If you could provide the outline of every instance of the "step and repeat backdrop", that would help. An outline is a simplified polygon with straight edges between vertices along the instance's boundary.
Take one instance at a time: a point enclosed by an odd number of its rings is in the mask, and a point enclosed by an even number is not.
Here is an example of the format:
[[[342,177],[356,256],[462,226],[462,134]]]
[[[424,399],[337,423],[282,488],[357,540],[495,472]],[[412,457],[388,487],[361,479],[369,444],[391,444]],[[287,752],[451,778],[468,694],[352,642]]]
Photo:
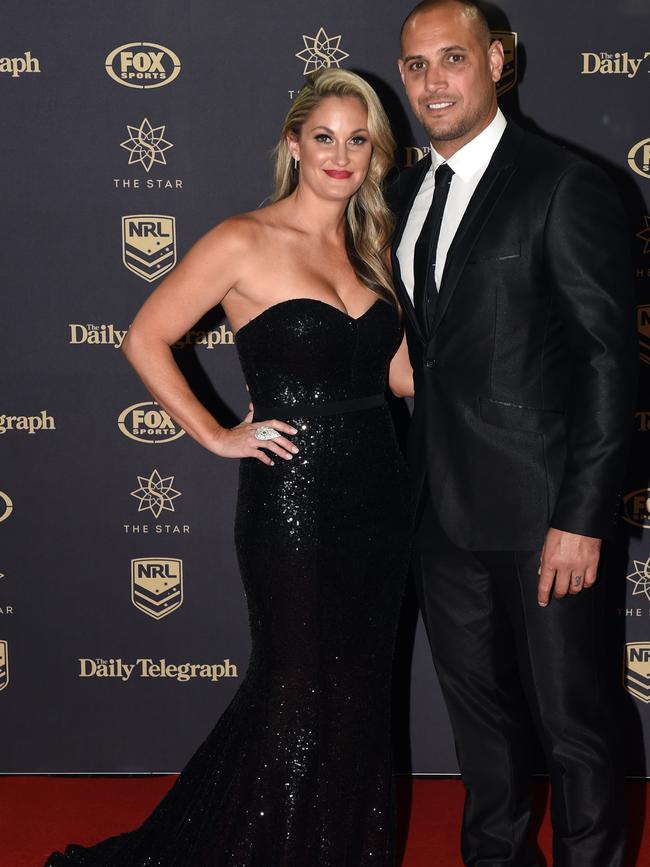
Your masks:
[[[398,161],[408,165],[426,153],[426,138],[410,117],[396,68],[399,26],[412,3],[393,0],[279,2],[210,0],[111,2],[5,0],[0,11],[1,164],[3,173],[0,432],[0,773],[178,771],[227,705],[245,675],[249,651],[247,613],[232,544],[237,465],[202,451],[151,399],[119,351],[135,312],[196,239],[226,216],[262,206],[273,188],[271,154],[285,113],[308,72],[324,66],[342,66],[363,73],[381,93],[399,141]],[[650,7],[645,0],[614,0],[606,5],[554,0],[544,5],[507,0],[490,10],[494,32],[503,41],[507,63],[500,89],[502,108],[519,122],[599,161],[613,178],[626,204],[638,291],[640,390],[634,447],[622,498],[619,538],[608,554],[611,589],[612,665],[618,669],[630,774],[645,776],[644,743],[650,741],[650,283]],[[399,770],[442,775],[457,772],[451,732],[412,597],[407,598],[395,676],[396,744]],[[230,326],[217,309],[187,333],[175,348],[176,358],[199,396],[223,423],[235,424],[246,412],[247,398]]]

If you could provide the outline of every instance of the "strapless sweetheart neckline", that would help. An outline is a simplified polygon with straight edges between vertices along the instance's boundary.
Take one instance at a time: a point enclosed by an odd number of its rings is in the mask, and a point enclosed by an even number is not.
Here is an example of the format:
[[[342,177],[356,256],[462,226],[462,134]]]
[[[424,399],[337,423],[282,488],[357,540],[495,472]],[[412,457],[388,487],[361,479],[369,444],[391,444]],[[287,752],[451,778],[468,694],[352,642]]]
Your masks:
[[[273,310],[284,305],[299,302],[307,302],[319,304],[332,310],[353,322],[359,322],[382,300],[378,297],[370,306],[370,307],[359,316],[355,317],[329,303],[313,298],[304,297],[302,298],[294,298],[286,299],[270,306],[241,326],[235,334],[235,339],[246,329],[258,320]]]

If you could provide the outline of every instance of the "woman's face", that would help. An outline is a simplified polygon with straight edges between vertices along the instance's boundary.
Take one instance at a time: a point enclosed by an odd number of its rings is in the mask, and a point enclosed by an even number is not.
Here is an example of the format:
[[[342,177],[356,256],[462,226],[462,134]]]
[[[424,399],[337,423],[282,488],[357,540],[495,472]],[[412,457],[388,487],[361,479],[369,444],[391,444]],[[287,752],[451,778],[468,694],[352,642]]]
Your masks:
[[[298,140],[289,138],[288,143],[292,156],[300,161],[299,184],[309,187],[319,197],[330,200],[347,200],[359,189],[366,177],[371,160],[372,148],[367,127],[368,119],[367,110],[359,99],[353,96],[339,97],[325,97],[305,120]]]

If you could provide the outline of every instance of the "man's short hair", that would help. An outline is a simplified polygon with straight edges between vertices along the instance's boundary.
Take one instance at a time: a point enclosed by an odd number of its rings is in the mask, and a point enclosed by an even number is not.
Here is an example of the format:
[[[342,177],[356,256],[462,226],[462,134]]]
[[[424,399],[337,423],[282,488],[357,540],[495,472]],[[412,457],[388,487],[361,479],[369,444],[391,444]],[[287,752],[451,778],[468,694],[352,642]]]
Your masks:
[[[478,37],[484,39],[488,46],[492,40],[490,26],[484,12],[475,0],[423,0],[413,7],[404,20],[400,30],[400,41],[401,41],[405,27],[410,20],[416,13],[443,6],[453,3],[463,7],[464,13],[472,20],[476,27]]]

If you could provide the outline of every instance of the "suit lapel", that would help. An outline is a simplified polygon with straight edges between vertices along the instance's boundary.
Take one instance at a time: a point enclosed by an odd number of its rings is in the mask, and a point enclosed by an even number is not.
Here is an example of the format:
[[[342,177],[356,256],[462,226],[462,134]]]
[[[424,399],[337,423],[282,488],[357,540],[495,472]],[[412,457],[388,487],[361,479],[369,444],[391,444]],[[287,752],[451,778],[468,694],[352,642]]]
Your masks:
[[[413,168],[411,175],[407,180],[404,189],[401,193],[397,208],[396,223],[391,252],[394,284],[404,311],[413,329],[423,343],[427,341],[422,330],[411,299],[402,281],[399,261],[397,257],[397,252],[417,193],[425,176],[431,165],[431,156],[429,155],[417,163]]]
[[[516,158],[524,133],[509,121],[501,140],[470,201],[449,249],[429,338],[434,336],[453,296],[468,257],[483,227],[496,205],[516,167]]]

